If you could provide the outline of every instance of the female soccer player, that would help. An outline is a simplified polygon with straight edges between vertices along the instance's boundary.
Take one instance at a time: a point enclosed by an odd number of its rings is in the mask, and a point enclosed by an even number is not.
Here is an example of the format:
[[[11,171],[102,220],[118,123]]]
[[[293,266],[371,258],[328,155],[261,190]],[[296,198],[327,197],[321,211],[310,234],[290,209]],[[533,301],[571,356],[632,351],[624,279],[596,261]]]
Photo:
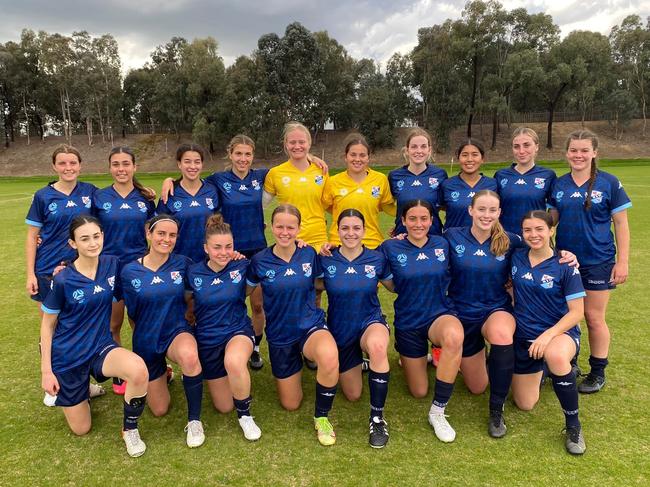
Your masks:
[[[485,156],[485,150],[482,143],[474,139],[468,139],[458,146],[456,155],[460,168],[460,173],[445,180],[442,185],[442,199],[446,214],[444,228],[447,229],[455,227],[469,227],[473,222],[467,210],[475,194],[482,190],[497,190],[496,180],[490,177],[484,176],[479,172]]]
[[[323,311],[315,306],[314,278],[321,274],[315,251],[310,247],[299,248],[295,242],[301,227],[300,211],[290,204],[281,204],[272,212],[272,230],[276,244],[253,256],[247,277],[248,286],[262,285],[264,308],[267,320],[266,329],[272,372],[275,378],[281,405],[288,410],[296,410],[300,405],[303,394],[301,384],[302,355],[317,363],[315,412],[314,419],[319,441],[323,445],[334,445],[336,438],[328,417],[335,396],[339,374],[338,354],[335,341],[326,326]]]
[[[578,353],[580,330],[578,325],[584,314],[584,291],[579,269],[561,263],[552,246],[553,224],[551,215],[543,210],[534,210],[525,215],[522,224],[523,239],[529,248],[516,251],[511,258],[511,273],[514,295],[514,308],[516,323],[514,346],[515,350],[515,367],[512,385],[514,402],[522,410],[531,410],[539,399],[540,382],[544,360],[549,369],[555,391],[565,416],[566,434],[565,446],[568,452],[575,455],[583,454],[586,448],[578,415],[578,393],[576,385],[576,377],[571,365],[572,358]]]
[[[178,244],[175,248],[174,252],[188,257],[195,262],[203,260],[205,256],[203,248],[203,239],[205,224],[209,216],[216,212],[219,205],[219,198],[216,190],[212,184],[206,184],[200,177],[205,153],[202,147],[195,144],[181,144],[176,151],[176,158],[182,177],[174,182],[174,195],[170,194],[165,201],[161,197],[156,210],[158,214],[166,214],[174,216],[179,223]]]
[[[577,389],[582,393],[596,393],[605,385],[605,368],[608,362],[610,335],[606,320],[606,311],[611,289],[626,281],[628,274],[630,235],[626,210],[633,205],[619,180],[613,175],[597,169],[598,138],[591,131],[581,130],[570,134],[567,141],[567,158],[571,171],[557,180],[554,184],[550,204],[555,221],[559,221],[557,232],[557,245],[575,253],[581,264],[582,281],[587,294],[584,304],[590,349],[589,363],[591,370]],[[611,221],[614,225],[615,243],[611,231]]]
[[[69,226],[69,245],[78,254],[73,262],[54,277],[51,291],[46,297],[42,305],[43,316],[41,328],[41,354],[42,388],[56,399],[56,405],[62,407],[68,424],[74,434],[81,435],[88,433],[91,427],[91,413],[88,401],[90,376],[101,382],[110,377],[119,377],[128,381],[124,397],[124,411],[122,435],[129,455],[136,458],[145,452],[146,445],[140,438],[136,423],[144,410],[147,387],[147,369],[141,358],[126,349],[119,347],[111,337],[110,327],[111,305],[115,295],[120,293],[115,287],[118,268],[118,258],[101,255],[104,236],[99,222],[96,218],[85,215],[76,215]]]
[[[447,178],[446,171],[428,162],[431,160],[432,146],[431,135],[421,128],[415,128],[408,134],[403,152],[407,165],[392,171],[388,175],[391,191],[397,203],[397,207],[394,234],[401,234],[406,232],[402,218],[404,208],[407,203],[418,198],[428,202],[434,210],[432,223],[429,229],[429,235],[441,235],[442,225],[438,214],[438,210],[442,202],[442,184]]]
[[[337,228],[341,243],[340,247],[333,249],[330,256],[319,255],[320,266],[324,276],[317,279],[316,286],[326,290],[328,298],[327,325],[338,346],[340,384],[344,395],[351,401],[359,400],[362,392],[362,366],[363,352],[367,353],[370,361],[368,379],[370,393],[369,444],[375,448],[382,448],[388,441],[388,430],[383,414],[388,389],[389,367],[387,352],[389,340],[389,330],[381,309],[377,294],[377,286],[379,281],[392,290],[391,275],[384,254],[367,248],[363,245],[365,220],[364,215],[357,209],[346,209],[338,212]]]
[[[105,188],[97,190],[93,196],[93,213],[100,221],[104,230],[105,238],[104,255],[118,256],[121,267],[147,252],[147,244],[144,228],[145,222],[155,214],[154,194],[142,186],[135,178],[136,166],[134,152],[128,147],[117,146],[109,152],[109,170],[113,180],[113,184]],[[113,302],[113,310],[111,316],[111,333],[116,343],[121,344],[120,332],[124,318],[124,300]],[[113,378],[113,391],[117,394],[124,394],[126,385],[118,378]]]
[[[376,249],[384,239],[379,224],[379,213],[382,211],[394,217],[396,211],[394,199],[391,193],[387,177],[383,174],[369,168],[369,161],[370,147],[363,136],[356,134],[348,138],[345,148],[345,158],[347,170],[329,178],[323,191],[323,203],[325,208],[332,213],[333,222],[338,222],[340,212],[347,208],[355,208],[363,214],[365,222],[365,233],[363,244],[371,249]],[[336,245],[341,245],[337,224],[332,224],[329,233],[329,243]]]
[[[445,418],[445,408],[451,396],[455,379],[461,362],[463,343],[463,328],[447,295],[450,278],[449,269],[449,246],[446,240],[440,236],[428,234],[434,219],[434,208],[427,200],[413,200],[403,205],[402,222],[408,234],[404,240],[395,239],[384,242],[380,247],[388,259],[397,297],[394,303],[395,317],[395,347],[399,354],[409,390],[414,397],[425,397],[428,390],[427,361],[428,340],[442,349],[436,375],[433,399],[428,417],[438,439],[444,442],[451,442],[455,439],[456,433]]]
[[[289,122],[284,126],[283,139],[284,149],[289,158],[286,162],[274,167],[269,171],[264,183],[264,201],[265,207],[275,195],[281,204],[290,204],[298,208],[302,217],[302,221],[298,238],[306,242],[318,251],[327,238],[326,223],[322,201],[323,189],[328,177],[309,157],[309,151],[312,143],[311,134],[305,126],[297,122]]]
[[[556,176],[552,170],[536,165],[535,161],[539,148],[539,139],[535,131],[526,127],[519,127],[512,134],[512,149],[514,161],[511,167],[497,171],[494,177],[498,185],[498,190],[503,210],[501,216],[501,223],[506,231],[518,234],[521,229],[522,216],[529,211],[538,209],[545,210],[551,195],[551,188]]]
[[[234,249],[233,236],[229,226],[219,214],[210,217],[206,225],[204,246],[209,260],[192,265],[187,272],[186,288],[194,299],[195,333],[203,375],[207,382],[214,406],[218,411],[225,413],[236,409],[239,422],[246,439],[253,441],[260,438],[261,432],[250,413],[251,397],[251,382],[247,363],[253,351],[254,333],[246,306],[246,277],[249,261],[245,259],[232,261]]]
[[[191,260],[183,255],[172,253],[178,236],[179,224],[170,215],[160,214],[147,221],[146,236],[150,244],[149,252],[144,256],[126,265],[120,273],[121,284],[128,314],[135,324],[133,336],[133,351],[143,358],[149,370],[148,404],[153,416],[164,416],[167,412],[171,401],[167,383],[166,357],[179,364],[183,373],[183,384],[188,406],[188,423],[185,429],[187,445],[191,448],[201,446],[205,439],[202,424],[200,420],[203,382],[196,341],[185,315],[187,309],[185,300],[184,281]]]
[[[49,184],[35,193],[25,221],[28,226],[26,245],[27,291],[33,300],[42,303],[51,289],[52,275],[55,268],[76,256],[74,251],[68,244],[70,223],[79,214],[90,214],[93,195],[97,188],[91,184],[78,181],[82,159],[78,149],[68,145],[57,146],[52,155],[52,167],[58,176],[58,180]],[[100,386],[90,383],[91,398],[104,394],[104,389]],[[43,402],[47,406],[54,406],[57,399],[46,391]],[[42,318],[42,311],[39,304],[39,312]]]

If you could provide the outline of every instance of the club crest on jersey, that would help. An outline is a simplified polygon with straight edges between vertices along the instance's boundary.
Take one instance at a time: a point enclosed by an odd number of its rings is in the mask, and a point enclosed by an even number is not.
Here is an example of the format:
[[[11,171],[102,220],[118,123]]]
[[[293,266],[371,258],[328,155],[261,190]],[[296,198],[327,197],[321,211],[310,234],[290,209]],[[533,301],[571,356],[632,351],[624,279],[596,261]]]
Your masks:
[[[371,196],[374,198],[379,198],[380,196],[380,187],[378,186],[372,186],[371,191]]]
[[[91,198],[87,196],[82,196],[82,202],[86,208],[90,208],[91,206]]]
[[[548,275],[544,274],[541,279],[541,286],[545,289],[549,289],[553,288],[554,279],[553,276]]]
[[[281,180],[282,184],[286,186],[290,184],[291,178],[287,176],[283,176]]]
[[[115,277],[116,276],[111,276],[107,278],[107,281],[112,291],[114,289]]]
[[[342,196],[346,196],[348,194],[348,190],[345,188],[341,188],[340,191],[340,195]]]
[[[110,212],[112,208],[112,204],[109,202],[105,202],[104,204],[103,202],[102,208],[106,213]]]
[[[336,274],[337,269],[336,266],[332,265],[328,266],[326,270],[327,270],[329,276],[332,277]]]
[[[439,186],[439,182],[437,178],[431,177],[428,179],[429,185],[429,186],[431,189],[435,189]]]
[[[500,180],[500,184],[502,188],[506,187],[507,183],[508,185],[508,180],[507,178],[503,178]]]
[[[85,295],[83,290],[82,289],[78,289],[74,291],[72,295],[74,300],[76,301],[82,303]]]
[[[56,202],[53,202],[48,205],[48,210],[52,213],[56,213],[58,208],[58,206]]]
[[[592,189],[591,195],[591,199],[592,203],[597,204],[601,203],[603,198],[603,193],[599,191],[593,190]]]
[[[76,207],[78,206],[74,201],[70,200],[68,200],[66,204],[66,208]]]
[[[142,283],[140,279],[135,278],[131,280],[131,284],[134,289],[138,292],[141,290]]]
[[[206,203],[206,206],[211,210],[215,209],[214,208],[213,202],[212,198],[207,198],[205,199]]]
[[[505,259],[505,253],[504,255],[500,255],[495,257],[496,260],[500,262],[504,261]]]
[[[454,249],[456,253],[459,257],[462,257],[464,254],[466,249],[464,245],[460,244],[458,245],[456,245]]]
[[[544,189],[545,185],[545,178],[535,178],[534,180],[534,184],[535,188],[540,189]]]
[[[145,203],[141,201],[138,201],[137,204],[139,211],[143,212],[144,214],[147,210],[147,207]]]
[[[516,274],[518,269],[517,266],[512,266],[511,271],[511,275],[514,277]]]
[[[182,202],[180,201],[175,201],[173,204],[173,209],[179,211],[177,210],[181,210],[182,206]]]
[[[273,282],[275,278],[276,273],[272,270],[268,270],[267,272],[266,270],[265,277],[271,282]]]
[[[317,185],[322,185],[323,183],[323,176],[321,175],[317,175],[314,180]]]
[[[397,260],[399,264],[403,267],[405,267],[407,262],[407,255],[402,253],[397,255]]]
[[[558,191],[557,193],[556,191],[555,197],[558,202],[561,201],[564,195],[564,192],[562,191]]]
[[[222,186],[226,192],[226,193],[230,193],[232,189],[232,185],[228,182],[224,182]]]
[[[311,263],[303,263],[302,265],[302,269],[305,277],[311,277],[312,273]]]
[[[180,272],[178,271],[171,271],[170,274],[170,276],[174,284],[182,284],[183,280],[183,279]]]
[[[237,283],[241,282],[242,278],[241,274],[239,270],[234,270],[229,273],[231,279],[233,283],[237,284]]]
[[[259,191],[261,188],[259,182],[255,179],[254,181],[253,179],[251,183],[254,190]]]
[[[457,191],[453,191],[450,196],[451,196],[453,202],[457,202],[460,196],[460,193]]]
[[[403,189],[404,185],[404,181],[402,180],[398,180],[396,184],[397,190],[400,191]]]
[[[375,278],[376,274],[375,266],[369,265],[365,265],[364,269],[364,273],[366,277],[370,279]]]
[[[444,249],[434,249],[435,256],[436,256],[438,261],[442,262],[445,261]]]

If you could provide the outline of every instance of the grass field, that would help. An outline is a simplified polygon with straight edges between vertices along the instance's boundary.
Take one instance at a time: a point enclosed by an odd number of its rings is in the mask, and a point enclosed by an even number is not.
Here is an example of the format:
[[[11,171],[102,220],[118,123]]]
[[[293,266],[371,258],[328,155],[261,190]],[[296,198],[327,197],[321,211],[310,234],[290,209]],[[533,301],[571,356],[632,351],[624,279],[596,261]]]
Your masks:
[[[80,439],[70,434],[60,410],[43,407],[37,346],[39,330],[37,308],[24,292],[24,220],[33,192],[47,182],[48,178],[0,179],[2,234],[0,288],[0,485],[372,485],[568,485],[648,485],[650,481],[650,426],[646,418],[650,409],[650,341],[648,283],[650,272],[650,167],[649,161],[603,161],[600,166],[620,177],[635,206],[628,212],[632,235],[630,280],[612,294],[608,315],[613,337],[607,386],[600,394],[580,397],[581,416],[588,448],[584,457],[573,458],[564,451],[562,412],[550,385],[544,385],[540,403],[533,412],[519,412],[510,401],[506,405],[507,436],[499,441],[487,437],[487,395],[471,396],[459,377],[447,411],[458,438],[451,445],[438,442],[426,420],[430,400],[409,397],[394,351],[389,349],[392,374],[386,413],[391,435],[387,448],[375,451],[367,445],[368,387],[359,403],[349,403],[339,393],[331,417],[337,433],[337,445],[327,448],[318,445],[313,428],[314,373],[305,370],[303,377],[305,400],[300,410],[290,413],[279,408],[268,362],[260,372],[252,373],[254,402],[252,411],[263,432],[261,440],[251,444],[243,438],[234,412],[225,416],[215,412],[206,393],[202,408],[207,440],[200,449],[187,449],[183,429],[187,417],[181,381],[172,383],[172,408],[165,418],[155,418],[145,411],[139,427],[149,449],[141,459],[128,458],[119,435],[122,413],[121,398],[110,393],[92,402],[93,430]],[[384,311],[392,324],[392,296],[380,290]],[[140,176],[143,183],[159,189],[162,174]],[[107,176],[85,178],[102,187],[111,182]],[[585,336],[580,362],[587,369],[588,344]],[[551,164],[559,172],[565,172],[565,164]],[[487,167],[485,173],[492,175],[497,165]],[[385,217],[382,222],[387,228],[392,223]],[[125,344],[130,342],[124,327]],[[267,357],[266,343],[262,354]]]

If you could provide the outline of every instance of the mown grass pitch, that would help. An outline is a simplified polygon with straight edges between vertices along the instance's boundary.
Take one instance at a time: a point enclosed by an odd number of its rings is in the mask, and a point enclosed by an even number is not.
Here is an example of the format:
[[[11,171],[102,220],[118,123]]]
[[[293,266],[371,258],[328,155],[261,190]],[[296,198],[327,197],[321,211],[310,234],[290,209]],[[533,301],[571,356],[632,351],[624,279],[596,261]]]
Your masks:
[[[650,270],[650,165],[647,161],[611,161],[600,166],[620,177],[635,206],[629,211],[632,245],[629,282],[613,293],[608,315],[613,337],[607,387],[597,395],[581,396],[580,407],[588,450],[583,458],[572,458],[565,452],[562,433],[563,416],[550,385],[544,385],[540,403],[533,412],[519,412],[510,401],[506,404],[507,436],[499,441],[487,437],[487,395],[470,396],[459,377],[447,412],[458,435],[453,444],[443,444],[436,439],[426,419],[430,399],[414,399],[408,395],[392,346],[390,352],[392,374],[386,414],[390,429],[390,442],[384,450],[372,450],[367,443],[368,391],[358,403],[351,404],[338,394],[331,417],[337,433],[337,444],[329,449],[318,445],[312,425],[314,387],[313,372],[303,371],[305,402],[299,411],[288,413],[279,407],[268,363],[261,372],[252,373],[254,402],[252,411],[264,434],[259,442],[249,443],[242,436],[234,412],[225,416],[215,412],[206,393],[202,410],[207,440],[200,449],[190,450],[185,445],[186,408],[180,380],[172,384],[172,409],[165,418],[154,418],[146,411],[139,426],[149,449],[143,457],[133,460],[126,455],[119,433],[122,413],[121,399],[111,393],[92,402],[93,430],[82,439],[71,435],[60,411],[43,407],[38,350],[39,325],[36,306],[24,292],[24,220],[33,192],[52,178],[0,179],[2,236],[0,294],[0,485],[428,485],[567,485],[647,485],[650,480],[650,428],[647,417],[650,406],[650,341],[648,283]],[[392,296],[381,289],[382,304],[392,323]],[[140,175],[143,183],[158,188],[163,175]],[[107,176],[91,176],[84,178],[102,187],[110,182]],[[588,343],[584,338],[580,364],[587,369]],[[566,164],[550,164],[559,172],[565,171]],[[493,174],[496,165],[486,168],[485,174]],[[124,326],[124,343],[131,343]],[[385,217],[382,222],[387,228],[392,223]]]

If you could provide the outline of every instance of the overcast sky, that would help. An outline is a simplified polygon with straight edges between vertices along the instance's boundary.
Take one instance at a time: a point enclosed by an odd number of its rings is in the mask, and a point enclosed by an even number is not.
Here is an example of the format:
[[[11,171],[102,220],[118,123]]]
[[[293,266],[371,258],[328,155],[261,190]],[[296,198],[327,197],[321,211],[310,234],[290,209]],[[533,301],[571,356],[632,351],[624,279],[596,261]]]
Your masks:
[[[158,45],[166,43],[172,36],[182,36],[189,40],[198,37],[212,36],[218,41],[220,54],[228,66],[238,55],[248,55],[255,49],[258,38],[265,33],[274,32],[282,35],[288,23],[299,21],[311,31],[327,30],[355,58],[369,57],[384,62],[396,51],[407,52],[415,46],[418,28],[441,23],[447,18],[458,19],[466,0],[358,0],[354,1],[266,0],[245,1],[201,0],[90,0],[84,1],[62,0],[0,0],[0,42],[19,41],[22,28],[67,34],[77,30],[87,30],[91,35],[112,34],[118,41],[124,70],[142,66],[149,58],[150,52]],[[524,6],[530,13],[545,12],[553,17],[563,36],[574,30],[592,30],[606,34],[627,15],[638,14],[645,20],[650,14],[650,0],[501,0],[507,10]]]

